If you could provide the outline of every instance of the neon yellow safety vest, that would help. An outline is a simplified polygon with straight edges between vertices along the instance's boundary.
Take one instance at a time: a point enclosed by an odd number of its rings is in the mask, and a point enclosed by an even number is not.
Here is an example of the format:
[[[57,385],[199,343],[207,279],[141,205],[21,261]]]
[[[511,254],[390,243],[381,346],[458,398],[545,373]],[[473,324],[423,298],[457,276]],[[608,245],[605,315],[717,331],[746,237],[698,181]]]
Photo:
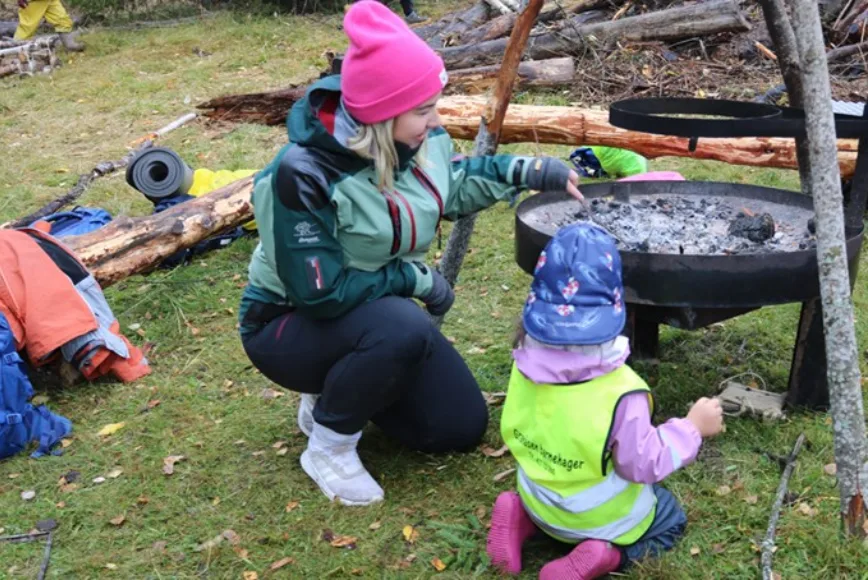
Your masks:
[[[627,364],[608,374],[584,383],[568,385],[536,384],[525,377],[514,364],[501,421],[501,435],[518,463],[518,491],[532,519],[548,534],[562,541],[575,543],[585,539],[606,540],[618,545],[632,545],[648,530],[656,515],[656,497],[651,486],[627,481],[616,474],[610,454],[606,448],[618,402],[627,394],[646,391],[653,409],[649,386]]]

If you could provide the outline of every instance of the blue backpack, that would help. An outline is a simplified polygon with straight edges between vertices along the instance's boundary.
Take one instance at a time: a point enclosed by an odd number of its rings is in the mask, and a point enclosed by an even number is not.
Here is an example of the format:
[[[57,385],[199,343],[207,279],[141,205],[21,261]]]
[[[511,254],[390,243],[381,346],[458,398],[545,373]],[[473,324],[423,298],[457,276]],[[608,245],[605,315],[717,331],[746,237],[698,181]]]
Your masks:
[[[52,214],[41,219],[50,223],[51,227],[50,234],[58,238],[84,234],[100,228],[112,220],[112,216],[104,209],[77,206],[69,211]]]
[[[33,390],[23,362],[15,347],[14,336],[5,317],[0,313],[0,460],[19,453],[32,441],[38,441],[38,449],[30,456],[37,458],[50,453],[52,448],[56,444],[72,430],[71,422],[65,418],[50,412],[44,405],[35,407],[29,402],[33,395]]]

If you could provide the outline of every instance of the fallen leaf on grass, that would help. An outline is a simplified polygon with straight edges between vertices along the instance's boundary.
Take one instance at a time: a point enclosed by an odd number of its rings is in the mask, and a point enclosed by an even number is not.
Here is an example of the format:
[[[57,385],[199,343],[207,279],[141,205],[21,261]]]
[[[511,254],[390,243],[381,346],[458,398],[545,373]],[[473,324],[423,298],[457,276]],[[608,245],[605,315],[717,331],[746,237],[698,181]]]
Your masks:
[[[30,501],[34,499],[36,496],[36,492],[32,490],[29,490],[21,492],[21,496],[22,500],[26,501]]]
[[[239,558],[244,559],[242,560],[247,560],[249,555],[249,551],[246,549],[242,548],[239,546],[234,546],[233,550]]]
[[[801,502],[798,506],[798,511],[804,515],[809,517],[813,517],[817,515],[818,511],[817,509],[812,507],[808,503]]]
[[[279,456],[285,456],[288,452],[289,451],[288,447],[284,447],[280,449],[275,453]]]
[[[104,567],[109,570],[117,570],[118,568],[118,566],[116,564],[112,563],[106,563]]]
[[[120,515],[108,521],[115,526],[122,526],[125,522],[125,517],[124,515]]]
[[[102,476],[100,476],[95,478],[91,481],[95,484],[101,484],[105,482],[106,480],[106,478]]]
[[[696,546],[694,546],[690,548],[690,555],[695,557],[696,556],[700,554],[700,548]]]
[[[505,392],[483,392],[483,397],[488,405],[494,406],[502,404],[505,400],[506,394]]]
[[[215,497],[212,501],[212,506],[217,506],[220,504],[221,500],[219,497]]]
[[[70,446],[74,440],[66,438],[68,439],[63,439],[61,440],[61,444],[62,448],[66,448]]]
[[[718,488],[717,488],[716,492],[718,496],[725,496],[730,494],[732,490],[729,485],[723,485]]]
[[[175,455],[164,458],[163,463],[163,473],[166,475],[172,475],[174,472],[174,468],[175,464],[187,458],[182,455]]]
[[[109,424],[103,427],[98,433],[99,436],[106,437],[114,434],[125,426],[125,422],[115,423]]]
[[[284,393],[271,388],[265,388],[262,392],[262,398],[266,400],[270,400],[285,396]]]
[[[254,571],[247,571],[243,572],[243,580],[258,580],[258,573]]]
[[[478,355],[485,354],[488,350],[482,347],[474,346],[472,347],[466,351],[468,355]]]
[[[780,573],[773,571],[772,574],[772,580],[782,580],[782,577]]]
[[[272,448],[278,450],[286,446],[288,442],[284,441],[278,441],[272,445]]]
[[[516,468],[512,468],[502,472],[494,476],[493,480],[496,482],[499,482],[503,480],[516,472]]]
[[[826,475],[832,476],[836,476],[837,472],[837,465],[834,463],[830,463],[832,464],[825,465],[823,469]]]
[[[380,521],[376,521],[369,526],[369,530],[373,531],[378,530],[381,526],[382,525]]]
[[[285,509],[286,512],[290,512],[296,509],[300,504],[300,502],[296,501],[291,501],[286,504]]]
[[[758,496],[756,495],[749,495],[744,498],[745,502],[751,505],[753,505],[757,504],[758,500]]]
[[[123,472],[124,471],[120,468],[115,468],[107,474],[107,477],[113,479],[117,479]]]
[[[724,552],[725,548],[724,544],[720,543],[719,543],[712,545],[712,553],[715,554],[720,554]]]
[[[9,480],[10,479],[15,479],[21,476],[21,474],[19,473],[12,473],[8,475]]]
[[[275,571],[288,565],[294,563],[294,559],[290,557],[285,557],[271,564],[269,568],[270,571]]]
[[[489,446],[483,446],[481,449],[484,455],[488,457],[499,458],[506,454],[509,450],[508,446],[505,445],[500,448],[496,450]]]
[[[405,540],[411,544],[415,543],[419,537],[418,531],[415,530],[413,526],[407,525],[402,529],[402,534]]]
[[[161,401],[157,399],[153,400],[151,400],[146,404],[145,411],[149,411],[153,409],[161,404]]]
[[[334,539],[329,542],[331,546],[339,548],[346,547],[351,549],[355,549],[355,545],[357,541],[357,537],[347,536],[335,536]]]
[[[195,547],[194,551],[199,552],[212,549],[216,547],[224,541],[228,541],[232,545],[238,545],[240,538],[233,530],[227,529],[220,534],[209,540]]]
[[[56,504],[56,506],[58,509],[62,509],[66,507],[66,506],[65,502],[61,501]]]
[[[165,541],[156,541],[152,546],[152,550],[159,553],[165,553],[166,551],[167,546],[167,542]]]
[[[145,505],[149,503],[149,499],[147,496],[141,495],[137,498],[136,503],[139,505]]]
[[[441,572],[445,570],[447,566],[439,558],[435,557],[431,561],[432,566],[439,572]]]

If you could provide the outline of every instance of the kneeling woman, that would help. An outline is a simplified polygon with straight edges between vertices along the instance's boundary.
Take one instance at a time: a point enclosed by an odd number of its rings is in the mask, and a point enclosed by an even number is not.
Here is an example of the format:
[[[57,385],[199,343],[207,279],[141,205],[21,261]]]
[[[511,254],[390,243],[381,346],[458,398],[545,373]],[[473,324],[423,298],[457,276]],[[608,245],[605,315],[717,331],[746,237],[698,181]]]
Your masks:
[[[500,156],[454,159],[450,136],[440,127],[436,106],[447,79],[442,59],[380,2],[365,0],[352,5],[343,24],[350,41],[340,75],[319,80],[291,110],[287,124],[291,141],[257,177],[252,200],[261,237],[249,267],[249,282],[240,307],[242,342],[251,361],[270,381],[303,394],[297,422],[310,441],[300,464],[326,495],[347,505],[366,505],[383,499],[383,490],[364,468],[355,450],[363,428],[370,421],[410,448],[430,452],[474,448],[487,428],[488,415],[479,387],[460,355],[431,323],[428,314],[411,299],[419,299],[433,316],[447,313],[455,297],[449,283],[424,260],[442,219],[453,220],[514,197],[524,190],[568,190],[578,198],[578,175],[557,159]]]

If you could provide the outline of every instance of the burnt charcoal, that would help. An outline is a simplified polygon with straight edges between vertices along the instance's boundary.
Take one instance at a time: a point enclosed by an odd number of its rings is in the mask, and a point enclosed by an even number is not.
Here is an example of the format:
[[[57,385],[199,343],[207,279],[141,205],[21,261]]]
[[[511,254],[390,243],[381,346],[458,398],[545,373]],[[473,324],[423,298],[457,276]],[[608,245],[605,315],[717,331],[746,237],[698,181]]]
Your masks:
[[[730,223],[729,230],[729,234],[735,236],[743,237],[757,243],[761,243],[771,238],[775,235],[775,224],[774,220],[770,214],[766,213],[754,216],[747,216],[743,212],[739,212],[734,220]]]
[[[808,244],[805,242],[800,242],[799,245],[799,249],[802,250],[807,250],[808,248]]]
[[[812,235],[816,234],[816,223],[815,218],[810,218],[807,223],[807,228],[809,233]]]
[[[617,209],[617,208],[621,207],[622,204],[620,202],[616,201],[610,201],[608,204],[609,207],[613,209]]]
[[[652,203],[649,199],[645,198],[644,198],[635,204],[636,205],[641,208],[646,208],[652,205]]]
[[[628,205],[623,205],[621,208],[621,213],[624,215],[631,215],[632,213],[632,206]]]
[[[650,246],[648,240],[643,240],[637,244],[635,249],[640,252],[647,252],[650,250]]]

